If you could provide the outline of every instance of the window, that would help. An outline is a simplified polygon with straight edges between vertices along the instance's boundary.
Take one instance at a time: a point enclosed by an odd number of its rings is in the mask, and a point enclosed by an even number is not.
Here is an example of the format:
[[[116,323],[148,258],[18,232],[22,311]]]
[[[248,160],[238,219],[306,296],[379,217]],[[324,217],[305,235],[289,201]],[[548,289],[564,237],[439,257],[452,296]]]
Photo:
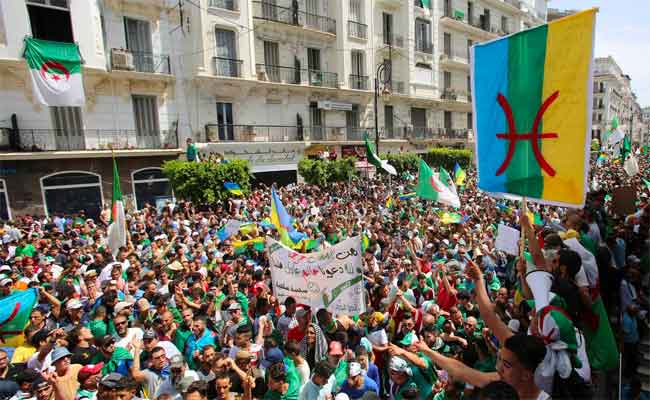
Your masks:
[[[468,21],[471,25],[473,23],[474,17],[474,6],[473,2],[468,2],[467,7],[467,13]]]
[[[353,21],[361,23],[363,22],[363,15],[362,11],[363,9],[362,4],[362,0],[349,0],[349,16],[351,21]]]
[[[393,106],[389,105],[384,105],[384,126],[385,134],[387,138],[394,138],[394,114]]]
[[[443,74],[443,88],[446,89],[450,89],[451,87],[451,72],[449,71],[444,71]]]
[[[444,38],[443,43],[444,41],[444,53],[446,56],[450,56],[452,55],[451,44],[451,34],[446,32],[445,32],[443,36]]]
[[[351,111],[346,111],[346,126],[348,133],[348,139],[354,138],[360,139],[360,134],[358,138],[355,136],[360,132],[359,128],[360,124],[360,120],[359,109],[358,105],[354,104]]]
[[[152,167],[133,171],[132,176],[133,191],[135,198],[136,209],[142,209],[147,203],[159,209],[168,201],[172,200],[172,192],[170,182],[163,173],[161,168]]]
[[[232,107],[232,103],[216,102],[217,111],[218,135],[220,141],[224,141],[228,140],[230,141],[234,140],[233,112]]]
[[[473,115],[470,111],[470,113],[467,113],[467,128],[470,130],[474,129],[473,128]]]
[[[152,39],[149,21],[134,19],[125,17],[124,20],[127,49],[131,51],[136,71],[141,72],[155,72],[155,61],[152,52]]]
[[[6,182],[4,179],[0,179],[0,220],[11,220],[11,213],[9,204],[9,200],[6,186]]]
[[[136,130],[137,144],[137,148],[160,148],[160,140],[158,114],[157,101],[155,96],[132,95],[134,117]]]
[[[321,64],[320,49],[313,48],[309,48],[307,49],[308,61],[308,69],[314,71],[320,71],[321,69]]]
[[[216,28],[215,32],[216,50],[215,54],[217,58],[216,62],[217,68],[217,74],[222,76],[239,77],[241,74],[241,63],[237,61],[237,52],[235,36],[235,32],[228,30]]]
[[[276,82],[280,81],[279,58],[279,47],[277,42],[264,41],[264,59],[266,71],[268,77],[270,81]]]
[[[393,39],[393,15],[386,13],[382,13],[383,31],[383,44],[394,44]]]
[[[350,86],[352,89],[363,90],[367,90],[367,78],[365,75],[365,60],[364,53],[361,51],[352,50],[351,53],[351,67]]]
[[[501,19],[501,31],[505,33],[510,33],[508,29],[508,21],[506,16],[502,16]]]
[[[316,102],[311,102],[309,107],[310,113],[311,137],[311,139],[318,140],[322,140],[326,139],[325,137],[323,124],[322,111],[318,106]]]
[[[41,178],[41,187],[46,215],[63,214],[72,214],[79,213],[80,210],[84,210],[86,215],[90,218],[97,220],[101,211],[103,203],[103,195],[100,175],[93,173],[82,171],[66,171],[45,176]]]
[[[452,127],[452,112],[450,111],[445,111],[444,114],[444,127],[447,132],[451,131]]]
[[[81,107],[61,107],[55,106],[50,108],[54,128],[55,144],[57,150],[81,150],[85,148],[85,142],[82,118]]]
[[[74,42],[71,20],[67,0],[27,0],[26,2],[33,38],[70,43]]]
[[[448,17],[452,17],[452,9],[451,0],[444,0],[444,6],[443,4],[444,10],[444,16]]]
[[[422,52],[431,52],[431,43],[432,37],[431,32],[431,26],[430,22],[422,19],[416,19],[415,24],[416,50]]]

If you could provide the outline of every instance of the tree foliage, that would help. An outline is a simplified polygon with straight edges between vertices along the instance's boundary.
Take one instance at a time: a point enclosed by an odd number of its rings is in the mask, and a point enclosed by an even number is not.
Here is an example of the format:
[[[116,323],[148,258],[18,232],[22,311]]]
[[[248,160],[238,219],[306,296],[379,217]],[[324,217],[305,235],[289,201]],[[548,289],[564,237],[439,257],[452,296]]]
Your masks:
[[[467,170],[471,165],[473,155],[471,151],[466,149],[440,148],[431,148],[423,155],[423,159],[430,165],[435,166],[441,166],[449,171],[453,170],[456,162],[464,169]]]
[[[331,183],[346,181],[357,175],[357,171],[355,167],[356,158],[345,158],[332,161],[318,160],[303,158],[298,165],[298,171],[307,183],[324,187]]]
[[[233,160],[226,163],[196,162],[191,162],[176,160],[171,160],[163,163],[163,172],[169,179],[176,196],[194,203],[204,205],[211,205],[226,200],[233,195],[223,187],[224,182],[231,182],[238,183],[245,195],[250,192],[250,168],[247,160]]]

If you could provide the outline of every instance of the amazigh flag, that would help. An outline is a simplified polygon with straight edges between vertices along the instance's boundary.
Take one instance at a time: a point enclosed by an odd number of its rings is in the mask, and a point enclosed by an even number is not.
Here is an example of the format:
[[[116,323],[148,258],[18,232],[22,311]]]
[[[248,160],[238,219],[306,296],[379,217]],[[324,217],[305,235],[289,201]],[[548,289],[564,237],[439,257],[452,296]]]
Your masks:
[[[392,208],[393,204],[393,200],[392,196],[389,196],[386,200],[385,205],[388,209]]]
[[[296,231],[292,224],[290,216],[283,205],[274,187],[272,189],[271,216],[271,222],[276,228],[280,236],[281,243],[291,248],[307,236],[304,233]]]
[[[476,149],[478,169],[478,185],[481,190],[501,195],[508,194],[523,196],[541,203],[582,208],[589,187],[587,180],[592,113],[592,67],[595,17],[597,9],[591,9],[492,41],[474,45],[472,49],[472,77],[473,109],[476,120]]]
[[[433,173],[431,169],[424,160],[420,160],[418,183],[416,187],[416,193],[419,197],[437,202],[458,208],[460,205],[460,201],[457,194],[456,194],[449,188],[442,183]]]
[[[33,308],[37,301],[37,295],[38,293],[36,288],[31,288],[21,291],[16,291],[4,298],[0,299],[0,347],[17,347],[23,340],[22,334],[28,322]]]
[[[416,193],[414,192],[410,192],[408,193],[400,194],[398,198],[399,198],[400,201],[408,200],[408,199],[416,197]]]
[[[462,214],[458,213],[454,213],[444,212],[440,217],[440,222],[443,224],[464,224],[471,217],[467,216],[463,216]]]
[[[26,38],[24,56],[29,68],[34,96],[39,103],[48,106],[81,106],[85,105],[85,99],[81,69],[81,60],[77,44],[59,42],[30,38]]]
[[[460,186],[464,185],[464,182],[466,178],[466,174],[464,170],[460,167],[460,165],[456,161],[454,168],[455,185]]]
[[[121,247],[126,246],[126,223],[124,207],[122,195],[120,187],[120,179],[116,161],[113,156],[113,189],[112,204],[111,223],[108,228],[108,245],[114,257],[118,252]]]
[[[237,183],[229,182],[225,182],[224,184],[224,188],[229,192],[232,194],[240,196],[244,194],[243,193],[240,187]]]
[[[218,230],[217,235],[220,241],[224,241],[231,237],[234,234],[239,231],[242,222],[233,219],[229,219],[227,223]]]
[[[254,239],[239,241],[241,240],[233,241],[232,245],[237,255],[241,254],[245,252],[249,249],[249,246],[258,251],[264,251],[264,238],[260,237]]]
[[[372,164],[379,169],[380,168],[393,175],[397,175],[396,169],[392,166],[385,160],[381,160],[377,154],[375,153],[371,143],[366,132],[364,139],[365,139],[366,154],[368,163]]]

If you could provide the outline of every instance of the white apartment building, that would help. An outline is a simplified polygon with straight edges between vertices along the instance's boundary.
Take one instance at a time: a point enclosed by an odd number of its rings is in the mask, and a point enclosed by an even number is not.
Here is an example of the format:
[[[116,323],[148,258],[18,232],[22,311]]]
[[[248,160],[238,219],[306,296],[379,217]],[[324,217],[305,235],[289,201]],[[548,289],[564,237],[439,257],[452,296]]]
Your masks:
[[[162,160],[179,157],[188,136],[198,142],[203,157],[214,152],[226,158],[248,158],[259,180],[295,181],[298,159],[324,149],[342,156],[360,152],[365,131],[374,139],[375,119],[381,136],[380,151],[424,150],[435,144],[466,146],[472,142],[471,94],[469,88],[469,47],[475,43],[490,40],[545,22],[546,0],[21,0],[0,0],[0,120],[9,120],[0,157],[0,191],[6,194],[4,206],[0,195],[0,217],[15,211],[40,213],[69,212],[85,202],[95,204],[89,214],[95,214],[110,195],[110,148],[114,148],[124,180],[122,187],[138,208],[145,202],[161,202],[172,194],[159,169]],[[78,43],[82,58],[86,106],[78,108],[45,108],[34,101],[22,51],[25,36]],[[374,110],[375,78],[379,76],[377,114]]]
[[[629,75],[624,74],[621,68],[612,57],[595,58],[594,64],[593,113],[592,136],[602,139],[606,131],[611,128],[611,123],[615,115],[619,121],[619,129],[630,136],[633,142],[639,143],[641,138],[641,111],[631,87],[631,79]]]

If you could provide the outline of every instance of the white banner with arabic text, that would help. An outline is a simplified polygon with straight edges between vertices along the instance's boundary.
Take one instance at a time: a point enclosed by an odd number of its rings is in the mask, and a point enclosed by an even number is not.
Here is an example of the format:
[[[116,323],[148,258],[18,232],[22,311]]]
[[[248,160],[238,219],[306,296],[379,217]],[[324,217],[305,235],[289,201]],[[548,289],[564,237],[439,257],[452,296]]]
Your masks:
[[[315,311],[321,308],[327,308],[333,315],[358,315],[366,311],[363,295],[363,270],[360,237],[353,237],[320,252],[303,254],[292,250],[271,238],[267,238],[267,247],[269,255],[273,289],[281,304],[289,296],[294,297],[297,303],[309,305]]]

